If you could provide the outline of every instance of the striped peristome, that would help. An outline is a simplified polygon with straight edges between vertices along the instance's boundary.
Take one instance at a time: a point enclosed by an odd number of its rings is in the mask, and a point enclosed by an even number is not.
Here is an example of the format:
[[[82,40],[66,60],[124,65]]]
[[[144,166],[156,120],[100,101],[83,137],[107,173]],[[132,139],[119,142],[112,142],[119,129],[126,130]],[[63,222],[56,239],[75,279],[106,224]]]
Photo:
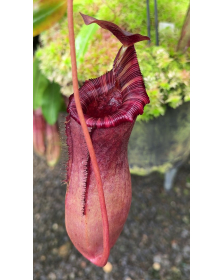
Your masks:
[[[87,126],[91,127],[104,128],[116,126],[125,121],[129,121],[132,122],[137,115],[143,113],[144,106],[150,102],[146,92],[143,79],[140,70],[134,46],[128,46],[120,59],[120,55],[123,45],[117,55],[114,62],[113,69],[100,77],[86,81],[79,91],[80,95],[80,100]],[[87,109],[90,104],[97,99],[103,98],[109,91],[118,92],[122,100],[120,103],[110,105],[110,100],[107,100],[109,104],[106,106],[110,107],[117,106],[112,115],[110,111],[107,116],[100,116],[94,117],[88,114]],[[79,124],[79,120],[75,105],[74,97],[71,95],[68,110],[71,117],[75,119]],[[112,94],[110,97],[116,100],[116,98]]]

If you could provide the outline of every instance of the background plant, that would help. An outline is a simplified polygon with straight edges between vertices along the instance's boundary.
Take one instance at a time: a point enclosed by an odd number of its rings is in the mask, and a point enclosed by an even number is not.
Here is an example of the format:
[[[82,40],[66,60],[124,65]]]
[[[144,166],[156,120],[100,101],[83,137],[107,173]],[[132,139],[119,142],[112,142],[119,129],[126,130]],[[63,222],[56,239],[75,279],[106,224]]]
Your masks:
[[[150,45],[146,43],[141,43],[136,48],[141,70],[144,78],[147,91],[151,101],[150,105],[147,106],[143,115],[138,118],[140,120],[148,120],[164,114],[167,106],[168,105],[174,108],[180,105],[185,101],[189,101],[189,52],[183,55],[177,54],[175,50],[180,36],[181,30],[189,3],[189,1],[181,1],[180,3],[173,0],[160,1],[158,3],[158,17],[160,22],[171,22],[175,24],[175,28],[173,32],[168,28],[160,31],[160,47],[155,47],[154,9],[152,0],[150,2],[151,40]],[[80,84],[90,78],[94,78],[105,73],[112,68],[113,60],[120,45],[113,35],[101,29],[96,28],[91,30],[89,36],[82,29],[84,28],[82,20],[78,13],[80,11],[95,17],[112,21],[130,32],[136,32],[147,35],[147,22],[146,5],[145,1],[139,1],[135,0],[131,1],[124,0],[120,1],[114,0],[109,1],[87,0],[82,1],[74,1],[74,30],[77,35],[77,39],[84,47],[79,55],[80,49],[78,47],[78,75]],[[66,97],[72,94],[71,64],[68,40],[67,19],[65,16],[63,19],[51,28],[42,33],[40,37],[41,46],[35,54],[40,61],[40,67],[41,71],[49,80],[57,83],[61,86],[60,90]],[[87,36],[89,42],[85,42]]]
[[[53,81],[49,81],[41,72],[39,68],[39,62],[37,58],[34,58],[33,63],[33,145],[35,153],[40,156],[45,157],[49,166],[54,166],[57,162],[60,156],[60,140],[58,124],[57,125],[58,114],[61,110],[65,110],[65,106],[63,98],[60,92],[60,85]],[[33,0],[33,36],[37,35],[54,25],[64,14],[66,10],[66,0]],[[33,48],[34,54],[36,49],[35,39]]]
[[[175,54],[172,58],[169,54],[163,47],[159,47],[153,46],[149,48],[143,44],[139,44],[136,48],[140,67],[145,83],[147,93],[150,98],[150,103],[145,106],[143,115],[138,116],[138,120],[149,120],[160,115],[164,115],[168,104],[172,109],[177,107],[183,103],[190,100],[190,73],[188,55]]]

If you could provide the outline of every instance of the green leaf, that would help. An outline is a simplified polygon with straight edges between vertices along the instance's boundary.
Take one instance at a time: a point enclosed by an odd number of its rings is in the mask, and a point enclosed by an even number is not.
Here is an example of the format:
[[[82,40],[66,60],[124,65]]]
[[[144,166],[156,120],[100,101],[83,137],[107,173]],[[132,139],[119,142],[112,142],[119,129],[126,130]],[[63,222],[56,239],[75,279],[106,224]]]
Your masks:
[[[169,103],[169,106],[173,108],[175,108],[182,104],[182,96],[173,94],[174,95],[170,95],[169,97],[165,102],[165,103]]]
[[[67,5],[67,1],[65,0],[34,0],[33,3],[33,36],[35,36],[39,34],[45,30],[49,28],[59,20],[64,14],[66,10]]]
[[[160,87],[166,90],[169,90],[170,89],[170,85],[169,84],[165,82],[161,82]]]
[[[80,31],[77,36],[76,41],[76,52],[77,68],[84,60],[84,56],[88,49],[89,44],[94,35],[99,28],[100,27],[96,24],[92,24],[90,25],[83,25]]]
[[[54,83],[49,83],[43,94],[42,103],[42,112],[44,116],[44,117],[49,124],[52,125],[57,121],[58,115],[61,109],[62,99],[63,98],[60,92],[60,86],[57,84],[53,82]]]
[[[39,62],[37,58],[35,58],[33,64],[33,109],[35,110],[40,107],[41,107],[42,103],[42,96],[49,82],[47,78],[40,72],[39,67]]]
[[[83,25],[80,30],[76,38],[76,51],[77,69],[84,61],[84,57],[88,49],[88,47],[94,35],[97,31],[99,28],[100,27],[96,24],[92,24],[90,25]],[[97,18],[101,18],[102,16],[102,15],[108,7],[104,5],[102,5],[97,13],[95,17]]]

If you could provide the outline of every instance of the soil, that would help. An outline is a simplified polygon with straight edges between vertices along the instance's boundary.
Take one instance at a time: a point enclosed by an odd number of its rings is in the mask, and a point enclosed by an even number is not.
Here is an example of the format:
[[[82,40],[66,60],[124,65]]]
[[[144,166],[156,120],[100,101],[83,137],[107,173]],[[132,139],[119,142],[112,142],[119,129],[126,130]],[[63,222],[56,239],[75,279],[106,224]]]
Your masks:
[[[73,279],[80,280],[84,279],[95,280],[158,280],[185,280],[190,279],[190,239],[189,210],[190,204],[189,200],[190,192],[190,164],[188,159],[178,172],[173,187],[169,193],[165,192],[163,188],[163,174],[153,173],[147,176],[140,176],[132,175],[132,203],[129,215],[123,230],[117,242],[111,251],[107,267],[103,269],[93,265],[78,252],[69,239],[65,229],[64,216],[64,203],[66,188],[64,184],[67,155],[67,148],[65,143],[64,122],[65,115],[60,115],[59,124],[62,141],[62,152],[60,160],[54,169],[48,167],[44,159],[37,157],[34,153],[34,268],[34,280],[68,280]]]

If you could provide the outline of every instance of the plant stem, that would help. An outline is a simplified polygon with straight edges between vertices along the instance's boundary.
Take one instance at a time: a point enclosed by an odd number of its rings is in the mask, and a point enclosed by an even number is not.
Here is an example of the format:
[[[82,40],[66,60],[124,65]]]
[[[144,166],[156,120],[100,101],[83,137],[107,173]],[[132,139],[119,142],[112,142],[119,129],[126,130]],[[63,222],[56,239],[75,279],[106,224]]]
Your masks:
[[[74,96],[76,107],[79,118],[83,132],[85,140],[87,145],[91,160],[96,179],[99,198],[102,218],[103,232],[103,253],[101,257],[97,262],[97,265],[101,266],[105,265],[109,256],[110,251],[109,240],[109,226],[107,213],[103,188],[102,182],[98,165],[95,153],[90,136],[88,130],[84,117],[82,109],[80,102],[78,86],[77,69],[76,59],[75,44],[74,30],[73,17],[73,0],[68,0],[68,23],[69,33],[70,51],[71,55],[72,73]]]

